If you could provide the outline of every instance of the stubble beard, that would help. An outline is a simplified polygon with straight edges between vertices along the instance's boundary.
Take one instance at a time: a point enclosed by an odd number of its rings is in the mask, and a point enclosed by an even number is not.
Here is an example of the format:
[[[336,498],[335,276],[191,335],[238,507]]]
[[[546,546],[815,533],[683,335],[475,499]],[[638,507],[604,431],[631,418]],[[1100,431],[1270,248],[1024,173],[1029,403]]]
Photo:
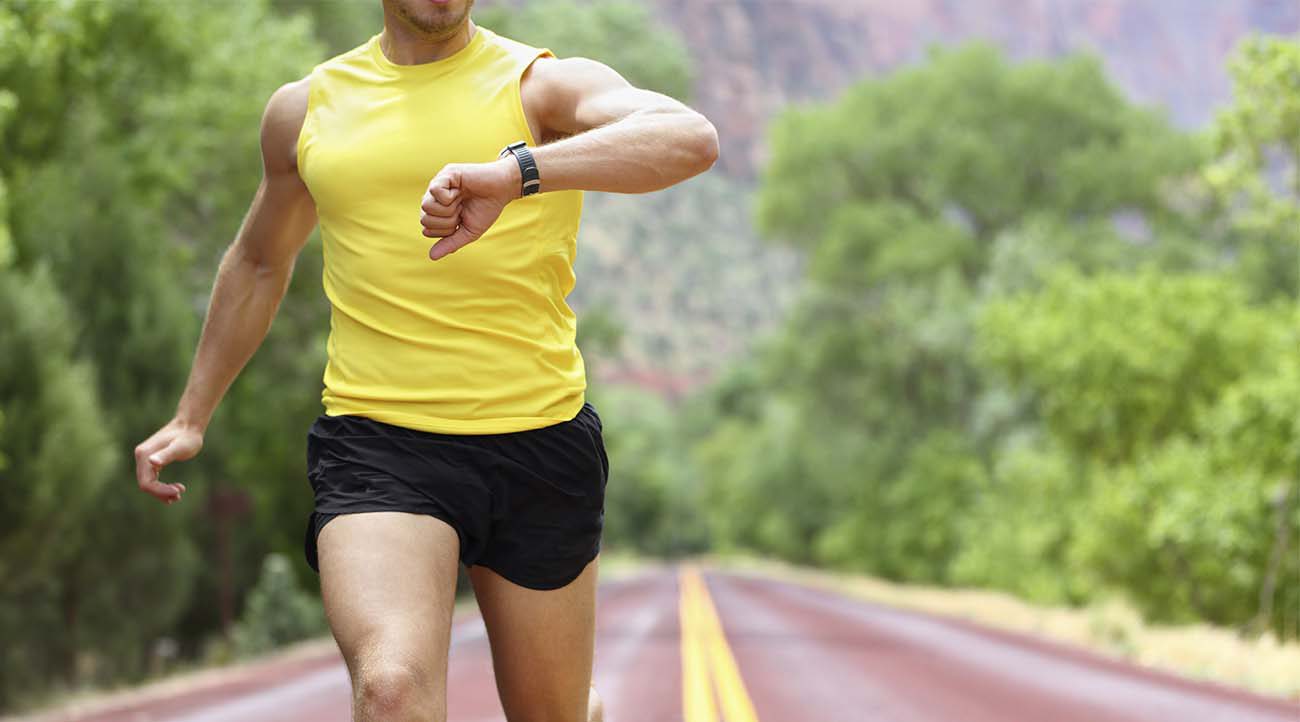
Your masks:
[[[464,27],[465,21],[473,4],[473,0],[468,0],[462,10],[458,12],[424,3],[423,12],[412,7],[415,3],[410,0],[398,0],[394,3],[397,16],[411,28],[432,41],[441,41],[451,37]]]

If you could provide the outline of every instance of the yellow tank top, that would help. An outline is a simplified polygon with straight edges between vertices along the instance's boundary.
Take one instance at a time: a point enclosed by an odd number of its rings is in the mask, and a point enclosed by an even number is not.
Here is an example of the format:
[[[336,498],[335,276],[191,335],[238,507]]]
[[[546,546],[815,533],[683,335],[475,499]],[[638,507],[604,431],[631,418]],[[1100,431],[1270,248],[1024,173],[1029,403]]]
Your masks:
[[[298,170],[316,203],[323,243],[323,287],[332,307],[322,399],[328,415],[352,414],[423,431],[463,434],[503,433],[542,427],[573,418],[584,404],[586,382],[583,362],[575,342],[576,320],[565,298],[574,286],[573,264],[582,203],[581,191],[547,192],[512,201],[484,237],[435,263],[426,256],[433,241],[421,235],[420,204],[428,183],[445,163],[493,161],[504,146],[521,139],[536,145],[522,111],[520,75],[534,59],[551,51],[523,45],[479,26],[466,47],[442,60],[407,67],[390,62],[380,48],[378,34],[364,45],[319,65],[311,72],[308,108],[297,146]]]

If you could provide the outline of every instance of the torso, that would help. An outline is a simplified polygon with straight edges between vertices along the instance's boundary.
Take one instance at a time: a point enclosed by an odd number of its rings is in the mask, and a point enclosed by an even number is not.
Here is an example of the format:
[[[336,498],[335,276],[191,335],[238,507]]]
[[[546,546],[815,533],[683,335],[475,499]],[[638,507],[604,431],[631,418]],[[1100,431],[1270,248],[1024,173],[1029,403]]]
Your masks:
[[[578,191],[553,191],[514,200],[478,242],[434,264],[417,222],[421,196],[444,163],[491,162],[507,143],[523,139],[536,146],[554,138],[540,122],[546,92],[529,69],[538,63],[557,62],[535,49],[479,27],[466,48],[436,62],[403,67],[386,59],[376,39],[323,64],[293,89],[301,112],[294,165],[316,204],[325,258],[323,285],[332,307],[323,399],[327,414],[354,414],[401,426],[442,433],[501,433],[537,428],[572,418],[584,401],[585,371],[575,342],[576,318],[565,300],[575,281],[572,268],[583,195]]]

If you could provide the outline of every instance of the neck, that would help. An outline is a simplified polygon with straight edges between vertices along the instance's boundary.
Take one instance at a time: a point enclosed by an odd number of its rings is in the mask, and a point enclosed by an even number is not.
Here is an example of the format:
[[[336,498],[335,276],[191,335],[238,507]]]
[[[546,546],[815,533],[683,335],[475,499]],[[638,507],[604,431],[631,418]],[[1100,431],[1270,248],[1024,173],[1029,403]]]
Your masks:
[[[380,48],[386,57],[396,65],[412,65],[434,62],[450,56],[467,46],[477,29],[471,20],[466,16],[464,23],[448,34],[434,39],[409,27],[400,19],[386,15],[380,39]]]

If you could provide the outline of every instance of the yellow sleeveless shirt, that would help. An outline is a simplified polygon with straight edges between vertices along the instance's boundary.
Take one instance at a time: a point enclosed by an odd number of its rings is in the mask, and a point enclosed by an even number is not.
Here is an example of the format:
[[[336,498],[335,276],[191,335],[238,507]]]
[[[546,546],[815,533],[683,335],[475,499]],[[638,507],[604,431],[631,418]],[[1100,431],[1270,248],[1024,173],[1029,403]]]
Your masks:
[[[421,235],[420,205],[428,183],[445,164],[493,161],[507,144],[521,139],[536,146],[520,103],[520,77],[531,61],[551,51],[523,45],[478,26],[468,45],[446,59],[404,67],[386,59],[378,38],[315,67],[310,76],[309,103],[297,147],[298,170],[316,204],[323,244],[323,287],[332,307],[322,399],[328,415],[353,414],[404,427],[440,433],[489,434],[538,428],[574,418],[584,403],[586,383],[583,362],[575,342],[576,319],[565,298],[574,286],[573,264],[582,203],[581,191],[547,192],[512,201],[484,237],[435,263],[426,257],[433,240]]]

